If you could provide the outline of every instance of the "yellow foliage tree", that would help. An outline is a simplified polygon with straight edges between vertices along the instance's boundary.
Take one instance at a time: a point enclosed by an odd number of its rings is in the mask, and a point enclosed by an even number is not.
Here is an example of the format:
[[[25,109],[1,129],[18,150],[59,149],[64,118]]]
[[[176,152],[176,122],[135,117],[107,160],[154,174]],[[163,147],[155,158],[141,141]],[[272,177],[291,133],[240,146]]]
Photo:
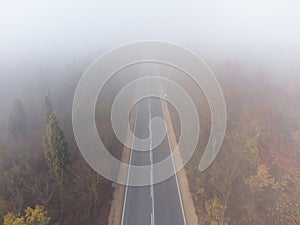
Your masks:
[[[206,201],[205,202],[205,208],[208,215],[207,221],[208,221],[210,225],[227,225],[227,218],[224,217],[224,211],[225,207],[221,204],[220,199],[217,197],[215,197]]]
[[[45,210],[43,206],[36,206],[35,208],[31,208],[29,207],[24,211],[25,213],[25,215],[21,215],[20,213],[16,214],[12,213],[8,213],[8,214],[4,216],[4,225],[49,225],[51,219],[52,218],[48,216],[48,212]]]

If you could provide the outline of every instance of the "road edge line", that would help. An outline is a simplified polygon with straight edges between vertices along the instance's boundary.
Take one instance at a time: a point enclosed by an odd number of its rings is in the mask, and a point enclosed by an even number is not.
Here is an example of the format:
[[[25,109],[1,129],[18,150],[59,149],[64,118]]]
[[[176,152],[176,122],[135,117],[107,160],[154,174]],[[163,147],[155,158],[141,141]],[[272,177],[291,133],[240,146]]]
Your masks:
[[[184,207],[183,208],[186,221],[187,225],[193,225],[198,224],[198,217],[196,214],[196,210],[190,189],[190,187],[185,170],[185,168],[182,168],[176,175],[175,173],[177,184],[178,182],[179,187],[181,203]],[[169,139],[170,150],[173,151],[177,144],[177,139],[175,133],[171,116],[166,102],[165,101],[161,101],[162,106],[165,120],[167,125],[167,131]],[[187,208],[191,208],[191,206],[193,210],[187,210]],[[173,162],[174,163],[176,163],[173,158],[172,156]],[[176,160],[180,160],[182,159],[178,159]]]
[[[117,184],[117,186],[114,191],[113,194],[113,199],[111,202],[111,206],[109,211],[108,220],[108,225],[119,225],[123,223],[123,212],[125,201],[126,201],[127,185],[125,185]],[[122,161],[129,164],[131,159],[131,149],[130,149],[124,145],[123,148],[122,156],[121,157],[121,161]],[[137,105],[136,105],[131,114],[129,124],[135,123],[133,128],[135,129],[137,112]],[[127,132],[127,146],[132,146],[133,140],[133,136],[131,136],[129,130]],[[127,178],[127,184],[128,182],[128,176]],[[129,174],[129,170],[128,173],[126,174]]]
[[[187,225],[186,216],[186,215],[183,204],[182,199],[182,195],[180,186],[178,180],[175,168],[175,163],[174,158],[172,152],[173,151],[172,148],[170,139],[170,135],[168,130],[169,128],[167,123],[166,125],[166,130],[168,138],[168,143],[170,151],[171,155],[172,153],[171,159],[172,157],[172,161],[174,173],[177,188],[180,201],[181,208],[183,216],[184,221],[184,225]],[[164,102],[160,101],[161,102],[162,112],[163,110],[163,115],[166,121],[167,121],[165,114],[164,106]]]

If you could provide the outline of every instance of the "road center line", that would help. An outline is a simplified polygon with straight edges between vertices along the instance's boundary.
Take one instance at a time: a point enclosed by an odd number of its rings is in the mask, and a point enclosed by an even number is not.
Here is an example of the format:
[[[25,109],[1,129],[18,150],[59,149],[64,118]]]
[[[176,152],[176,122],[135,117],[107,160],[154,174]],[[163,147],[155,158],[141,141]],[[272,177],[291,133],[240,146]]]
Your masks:
[[[151,163],[150,170],[150,194],[152,202],[151,222],[151,225],[155,225],[154,208],[154,201],[153,184],[153,160],[152,143],[152,131],[151,127],[150,122],[152,118],[151,117],[151,110],[150,97],[149,100],[149,128],[150,134],[149,132],[150,138],[150,165]]]

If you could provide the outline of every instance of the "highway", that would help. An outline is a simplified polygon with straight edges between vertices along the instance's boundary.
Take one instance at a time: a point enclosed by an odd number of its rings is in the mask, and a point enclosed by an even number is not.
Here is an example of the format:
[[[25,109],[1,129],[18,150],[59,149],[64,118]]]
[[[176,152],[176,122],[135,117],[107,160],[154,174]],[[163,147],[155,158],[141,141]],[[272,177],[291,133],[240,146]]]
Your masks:
[[[186,222],[181,197],[176,174],[166,181],[152,185],[136,187],[134,186],[126,186],[121,224],[122,225],[186,225]],[[134,135],[140,138],[145,138],[149,136],[149,124],[150,118],[159,117],[163,118],[164,114],[162,108],[161,100],[156,98],[148,98],[141,101],[137,104],[136,119],[134,129]],[[171,153],[169,141],[167,135],[162,143],[156,148],[151,151],[139,151],[131,150],[130,164],[139,166],[152,164],[160,161],[166,157]],[[150,181],[155,175],[152,171],[145,172],[144,176],[148,176]],[[151,149],[152,144],[150,140],[145,149]],[[128,175],[128,179],[132,179],[132,175],[129,168]],[[135,141],[133,137],[133,148],[134,150]],[[174,168],[174,164],[170,165]]]

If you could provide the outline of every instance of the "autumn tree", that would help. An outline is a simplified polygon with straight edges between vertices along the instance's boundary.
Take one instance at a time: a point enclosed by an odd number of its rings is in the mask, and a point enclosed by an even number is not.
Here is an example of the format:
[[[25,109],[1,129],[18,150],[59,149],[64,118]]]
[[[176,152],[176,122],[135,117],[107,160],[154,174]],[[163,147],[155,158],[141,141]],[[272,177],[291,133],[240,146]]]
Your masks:
[[[29,207],[24,211],[25,215],[21,215],[20,213],[16,214],[12,213],[8,213],[8,214],[4,216],[4,225],[49,225],[50,223],[51,217],[48,216],[48,212],[45,210],[43,206],[36,206],[35,208],[31,208]]]
[[[224,218],[224,207],[221,203],[219,198],[215,196],[215,197],[206,201],[205,202],[205,207],[207,214],[207,218],[204,219],[211,225],[227,225],[228,218]]]

